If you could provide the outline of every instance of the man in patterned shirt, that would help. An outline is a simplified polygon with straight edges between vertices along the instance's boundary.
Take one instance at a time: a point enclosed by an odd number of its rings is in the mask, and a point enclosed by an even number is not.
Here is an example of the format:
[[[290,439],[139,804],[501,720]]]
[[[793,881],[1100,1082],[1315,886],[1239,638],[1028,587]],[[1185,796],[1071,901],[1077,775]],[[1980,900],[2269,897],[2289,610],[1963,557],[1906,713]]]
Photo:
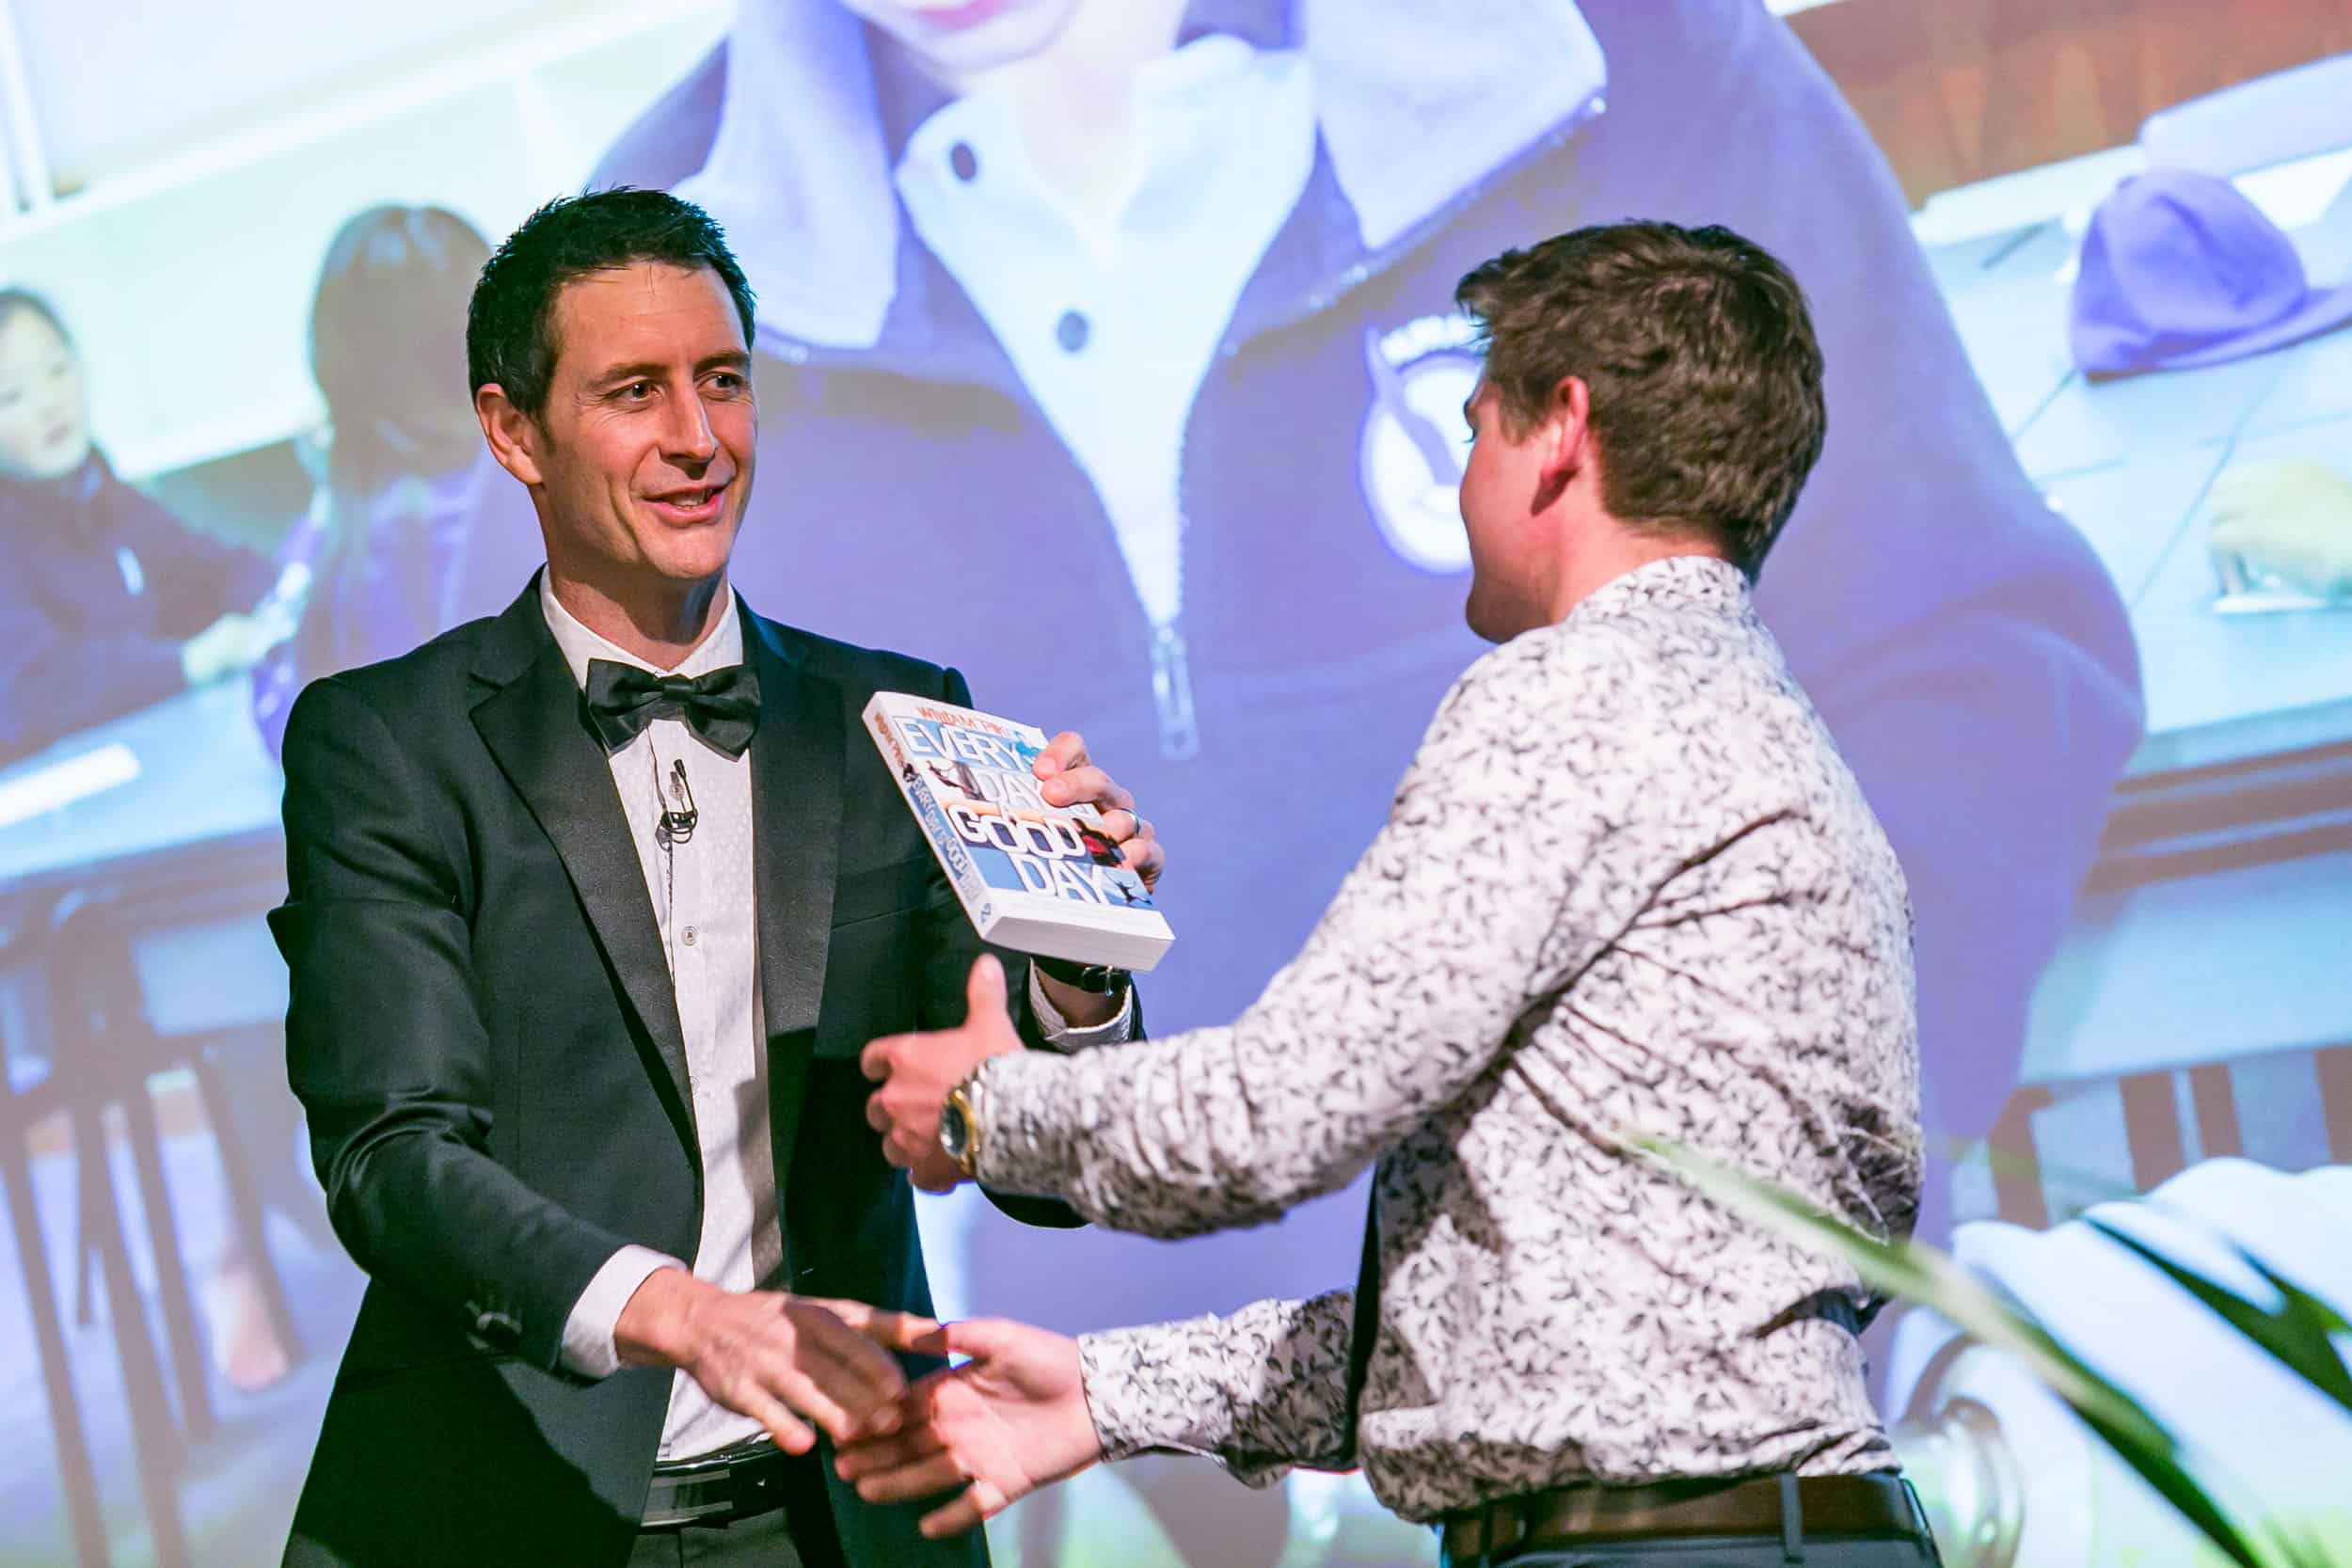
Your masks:
[[[1891,1565],[1933,1562],[1933,1548],[1866,1394],[1856,1330],[1872,1305],[1855,1275],[1714,1206],[1627,1147],[1629,1134],[1657,1133],[1777,1181],[1882,1236],[1908,1231],[1919,1191],[1917,1074],[1908,897],[1889,844],[1749,601],[1750,584],[1822,446],[1821,359],[1800,289],[1775,260],[1727,230],[1641,223],[1582,230],[1479,266],[1457,292],[1487,340],[1460,495],[1474,569],[1468,621],[1492,642],[1441,705],[1376,839],[1297,957],[1238,1022],[1126,1051],[1061,1058],[1017,1051],[993,965],[975,968],[969,1026],[869,1045],[870,1119],[918,1182],[1057,1195],[1102,1225],[1168,1238],[1264,1221],[1377,1164],[1364,1273],[1356,1291],[1072,1340],[1003,1321],[950,1324],[920,1343],[974,1358],[919,1386],[902,1431],[846,1447],[838,1465],[869,1499],[905,1499],[969,1482],[924,1528],[956,1531],[1092,1463],[1157,1449],[1208,1454],[1252,1481],[1289,1466],[1363,1467],[1376,1496],[1405,1517],[1440,1524],[1449,1562]]]

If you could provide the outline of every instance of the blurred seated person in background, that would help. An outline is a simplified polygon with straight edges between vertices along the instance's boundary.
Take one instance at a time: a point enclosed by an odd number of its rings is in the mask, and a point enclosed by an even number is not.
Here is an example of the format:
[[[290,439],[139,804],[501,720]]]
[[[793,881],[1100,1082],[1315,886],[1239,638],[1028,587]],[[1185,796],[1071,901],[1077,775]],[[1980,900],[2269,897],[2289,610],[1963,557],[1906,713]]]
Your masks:
[[[464,218],[438,207],[377,205],[350,216],[328,244],[310,309],[310,365],[327,409],[327,425],[300,445],[318,483],[309,511],[292,526],[276,555],[281,570],[305,585],[305,604],[294,634],[273,649],[253,673],[254,720],[272,754],[278,753],[292,700],[310,680],[407,652],[442,627],[442,597],[481,440],[465,388],[464,320],[474,283],[490,249]],[[299,1225],[316,1251],[341,1259],[319,1194],[299,1161],[303,1115],[286,1082],[282,1036],[276,1029],[223,1046],[219,1059],[231,1083],[229,1135],[249,1152],[264,1203]],[[294,1348],[280,1341],[256,1260],[232,1243],[210,1279],[206,1299],[215,1358],[229,1384],[249,1393],[278,1383],[293,1367]]]
[[[93,444],[80,358],[56,311],[37,293],[0,289],[0,531],[11,543],[9,570],[0,577],[0,757],[19,755],[69,733],[250,668],[293,632],[299,596],[273,593],[271,564],[260,556],[194,532],[151,499],[120,481]]]
[[[444,627],[444,599],[476,475],[481,437],[466,397],[463,325],[468,299],[490,246],[466,219],[437,207],[379,205],[351,216],[327,247],[311,306],[309,336],[311,369],[329,415],[322,438],[307,444],[318,483],[311,505],[282,544],[278,560],[310,580],[310,599],[296,634],[263,664],[255,680],[255,719],[275,753],[294,695],[311,679],[407,652]]]

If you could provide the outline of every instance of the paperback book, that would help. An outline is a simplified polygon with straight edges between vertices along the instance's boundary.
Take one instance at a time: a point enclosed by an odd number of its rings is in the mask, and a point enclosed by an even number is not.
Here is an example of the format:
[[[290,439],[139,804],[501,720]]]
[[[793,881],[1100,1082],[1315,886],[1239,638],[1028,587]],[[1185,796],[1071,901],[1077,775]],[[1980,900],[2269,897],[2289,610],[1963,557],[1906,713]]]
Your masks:
[[[967,913],[984,940],[1020,952],[1148,972],[1172,942],[1172,933],[1137,873],[1126,865],[1092,805],[1057,806],[1045,802],[1032,767],[1048,739],[1038,728],[933,699],[880,691],[865,708],[865,721]]]

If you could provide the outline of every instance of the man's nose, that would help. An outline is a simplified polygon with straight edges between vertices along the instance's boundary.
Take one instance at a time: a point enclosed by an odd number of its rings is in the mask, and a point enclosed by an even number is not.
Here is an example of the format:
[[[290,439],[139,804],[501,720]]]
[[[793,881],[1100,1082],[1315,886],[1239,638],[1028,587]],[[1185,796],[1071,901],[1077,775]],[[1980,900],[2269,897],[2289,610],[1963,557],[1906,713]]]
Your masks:
[[[671,400],[672,414],[663,430],[664,455],[677,461],[699,465],[707,463],[716,454],[717,443],[701,397],[689,396]]]

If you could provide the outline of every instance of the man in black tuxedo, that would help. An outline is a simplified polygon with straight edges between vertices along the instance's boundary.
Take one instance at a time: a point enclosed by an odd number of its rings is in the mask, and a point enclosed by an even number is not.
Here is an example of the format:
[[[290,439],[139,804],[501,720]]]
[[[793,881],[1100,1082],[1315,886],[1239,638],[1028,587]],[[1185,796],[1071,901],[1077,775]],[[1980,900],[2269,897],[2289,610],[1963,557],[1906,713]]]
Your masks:
[[[758,421],[750,374],[751,294],[717,228],[699,209],[659,192],[608,191],[542,208],[491,259],[470,303],[468,349],[477,413],[496,459],[530,490],[548,564],[502,615],[463,626],[404,657],[314,683],[295,704],[285,737],[290,896],[271,923],[293,976],[288,1056],[337,1231],[371,1276],[285,1553],[296,1564],[544,1563],[978,1564],[983,1545],[923,1541],[909,1511],[863,1506],[821,1459],[839,1441],[904,1385],[901,1366],[866,1337],[903,1338],[897,1312],[930,1310],[909,1191],[866,1122],[858,1051],[873,1036],[958,1022],[978,943],[857,718],[877,689],[968,701],[956,672],[804,634],[756,616],[726,590],[727,564],[751,493]],[[1067,1049],[1131,1037],[1138,1020],[1126,976],[1006,956],[1024,1037]],[[1155,880],[1164,855],[1130,800],[1065,734],[1037,764],[1049,800],[1094,800],[1132,865]],[[1025,1219],[1067,1225],[1068,1210],[1006,1200]]]

